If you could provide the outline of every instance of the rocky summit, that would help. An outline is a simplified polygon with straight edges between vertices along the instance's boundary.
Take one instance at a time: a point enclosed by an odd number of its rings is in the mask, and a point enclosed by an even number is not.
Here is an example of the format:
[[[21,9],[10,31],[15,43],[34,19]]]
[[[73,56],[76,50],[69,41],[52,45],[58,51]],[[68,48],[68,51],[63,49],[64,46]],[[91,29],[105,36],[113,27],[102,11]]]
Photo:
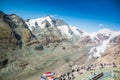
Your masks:
[[[72,26],[68,24],[63,20],[59,19],[54,19],[53,17],[49,16],[44,17],[40,18],[32,19],[25,20],[15,14],[5,14],[4,12],[0,11],[0,80],[30,80],[27,78],[29,78],[35,75],[40,75],[46,72],[47,71],[59,71],[64,73],[71,69],[70,66],[71,65],[73,66],[77,64],[82,65],[88,65],[92,63],[97,63],[104,62],[109,63],[113,62],[118,63],[120,62],[119,56],[120,58],[120,33],[119,31],[115,31],[108,29],[104,29],[90,34],[78,28],[79,27]]]

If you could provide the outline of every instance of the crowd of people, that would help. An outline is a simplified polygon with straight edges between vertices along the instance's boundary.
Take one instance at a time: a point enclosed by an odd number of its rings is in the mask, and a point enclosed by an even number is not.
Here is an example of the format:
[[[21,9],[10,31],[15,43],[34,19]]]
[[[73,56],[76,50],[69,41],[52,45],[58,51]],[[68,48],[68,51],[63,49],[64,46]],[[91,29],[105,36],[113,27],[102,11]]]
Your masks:
[[[74,70],[71,71],[63,74],[62,74],[58,76],[56,76],[56,74],[52,72],[48,72],[44,74],[41,76],[41,80],[73,80],[75,77],[73,73],[74,73]]]
[[[73,73],[74,72],[68,72],[64,74],[59,77],[58,80],[73,80],[75,77]]]
[[[114,63],[108,64],[104,63],[96,64],[91,64],[87,66],[82,66],[78,65],[70,66],[72,65],[68,66],[71,68],[70,71],[63,74],[59,74],[59,76],[57,75],[56,77],[56,73],[52,72],[48,72],[44,74],[41,76],[41,80],[74,80],[75,78],[74,72],[78,72],[78,74],[83,74],[84,72],[93,70],[97,69],[101,69],[107,67],[117,67],[116,63],[112,62]],[[90,73],[95,75],[97,73],[94,72],[93,74],[92,72]]]

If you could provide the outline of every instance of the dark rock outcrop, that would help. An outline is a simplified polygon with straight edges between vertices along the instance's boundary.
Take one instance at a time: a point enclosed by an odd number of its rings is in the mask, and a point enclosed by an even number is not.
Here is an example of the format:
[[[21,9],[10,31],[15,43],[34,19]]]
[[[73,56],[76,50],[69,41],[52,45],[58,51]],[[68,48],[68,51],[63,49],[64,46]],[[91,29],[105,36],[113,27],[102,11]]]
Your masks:
[[[26,24],[24,20],[15,14],[8,15],[3,13],[4,12],[0,12],[0,23],[1,21],[0,26],[0,41],[1,41],[0,45],[1,43],[0,47],[2,44],[2,47],[15,48],[17,46],[21,48],[23,45],[30,41],[32,41],[30,40],[34,37],[33,35]],[[8,45],[9,44],[11,45]]]
[[[56,19],[56,25],[59,26],[63,25],[67,25],[68,24],[63,21],[64,20],[59,19]]]
[[[3,59],[5,60],[0,61],[0,68],[1,68],[5,67],[8,63],[8,59]]]
[[[12,64],[17,61],[19,57],[17,57],[19,53],[21,55],[27,53],[21,49],[27,45],[25,44],[31,43],[29,42],[34,42],[32,41],[34,38],[34,36],[29,29],[24,20],[15,14],[8,15],[4,13],[1,10],[0,13],[0,69],[4,68],[6,65],[11,64]],[[8,63],[9,59],[11,62],[13,58],[13,61],[14,59],[13,63]],[[17,50],[18,51],[21,50],[18,54]],[[21,65],[20,63],[19,65]],[[9,67],[8,65],[7,67]]]
[[[44,49],[43,45],[38,45],[40,46],[36,46],[35,49],[35,50],[39,51],[43,51]]]

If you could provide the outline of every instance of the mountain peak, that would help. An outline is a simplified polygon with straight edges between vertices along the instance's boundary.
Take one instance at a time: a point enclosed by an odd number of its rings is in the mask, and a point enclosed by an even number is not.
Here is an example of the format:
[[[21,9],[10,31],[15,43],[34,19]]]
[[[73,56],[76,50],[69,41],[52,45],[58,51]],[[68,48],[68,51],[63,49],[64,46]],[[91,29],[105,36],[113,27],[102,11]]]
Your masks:
[[[47,18],[54,18],[50,15],[46,15],[48,16],[44,16]]]
[[[43,18],[47,19],[45,20],[52,21],[53,19],[51,15],[49,15],[47,16]]]

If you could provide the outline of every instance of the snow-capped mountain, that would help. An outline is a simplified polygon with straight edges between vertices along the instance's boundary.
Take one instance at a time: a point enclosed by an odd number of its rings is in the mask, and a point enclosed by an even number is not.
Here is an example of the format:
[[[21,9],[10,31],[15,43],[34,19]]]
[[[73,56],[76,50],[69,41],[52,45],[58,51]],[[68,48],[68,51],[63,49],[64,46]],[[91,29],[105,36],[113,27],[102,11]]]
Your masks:
[[[60,25],[62,26],[57,26],[57,27],[60,31],[63,36],[69,38],[70,38],[74,37],[79,38],[86,35],[85,34],[85,33],[78,28],[73,26],[65,25]]]
[[[38,28],[43,31],[48,28],[51,30],[48,31],[52,32],[50,31],[55,31],[51,29],[55,28],[56,28],[57,33],[56,31],[57,34],[58,32],[60,36],[60,33],[64,38],[71,39],[71,40],[76,39],[78,40],[79,38],[85,35],[86,35],[86,33],[82,31],[78,28],[73,26],[68,25],[67,23],[60,19],[54,19],[54,18],[50,16],[48,16],[41,18],[31,19],[27,20],[26,23],[27,24],[29,28],[32,32]]]
[[[111,47],[112,44],[116,44],[112,42],[113,40],[113,38],[118,37],[116,36],[120,35],[120,32],[117,32],[106,28],[90,34],[87,33],[74,26],[72,26],[63,21],[64,20],[59,19],[55,19],[50,16],[46,16],[46,17],[34,19],[29,19],[31,20],[26,21],[26,23],[29,27],[29,28],[33,33],[36,32],[35,34],[40,35],[42,34],[40,33],[43,33],[48,36],[49,36],[48,33],[53,35],[51,36],[57,36],[57,38],[60,38],[61,35],[61,38],[65,38],[66,40],[66,38],[72,41],[74,41],[78,40],[78,42],[76,42],[76,45],[80,44],[78,45],[82,46],[85,45],[83,46],[98,45],[93,47],[92,47],[88,53],[89,54],[89,58],[94,58],[92,57],[96,58],[101,57],[108,48]],[[46,31],[48,32],[47,34]]]
[[[96,32],[93,32],[93,33],[89,35],[93,41],[94,41],[98,44],[101,43],[106,40],[110,38],[110,37],[115,31],[105,28],[105,29],[100,30]]]
[[[91,39],[96,42],[98,46],[91,48],[90,52],[89,53],[90,56],[88,57],[90,58],[94,57],[95,58],[101,57],[107,49],[113,45],[113,44],[117,44],[115,43],[117,42],[113,41],[114,38],[120,35],[120,32],[113,31],[108,29],[102,29],[104,30],[100,30],[97,32],[90,34]]]
[[[53,25],[54,20],[53,19],[51,16],[47,16],[45,17],[33,19],[28,19],[26,22],[26,23],[31,31],[34,29],[32,28],[36,28],[36,25],[37,23],[40,28],[45,28],[46,26],[45,22],[46,23],[49,23],[49,25]]]

